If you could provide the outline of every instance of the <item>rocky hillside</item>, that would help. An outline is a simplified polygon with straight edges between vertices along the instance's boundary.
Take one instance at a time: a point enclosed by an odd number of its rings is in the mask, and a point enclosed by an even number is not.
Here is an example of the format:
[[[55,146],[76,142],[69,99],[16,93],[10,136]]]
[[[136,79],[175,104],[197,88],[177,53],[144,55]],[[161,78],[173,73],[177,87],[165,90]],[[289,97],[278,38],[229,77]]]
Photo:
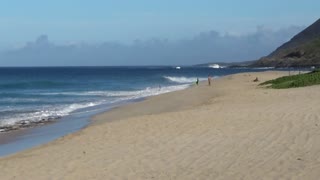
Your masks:
[[[317,21],[307,28],[295,36],[288,42],[284,44],[277,49],[268,56],[262,58],[253,64],[253,66],[268,66],[277,67],[300,66],[320,66],[320,18]]]

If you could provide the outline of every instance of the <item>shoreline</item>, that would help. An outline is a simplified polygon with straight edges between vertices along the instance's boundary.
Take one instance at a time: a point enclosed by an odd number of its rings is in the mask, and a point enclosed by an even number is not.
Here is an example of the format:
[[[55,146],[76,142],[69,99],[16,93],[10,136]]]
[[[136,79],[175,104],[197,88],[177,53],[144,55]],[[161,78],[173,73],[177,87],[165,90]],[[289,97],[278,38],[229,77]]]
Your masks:
[[[0,158],[8,156],[34,148],[41,146],[54,141],[65,136],[70,135],[88,127],[95,124],[94,117],[114,110],[132,104],[138,103],[155,96],[150,96],[148,97],[141,97],[136,99],[132,99],[118,102],[118,103],[98,108],[80,117],[77,117],[77,115],[70,115],[63,117],[57,118],[53,120],[51,118],[36,122],[27,122],[23,121],[14,126],[3,127],[0,132]],[[72,119],[75,123],[79,124],[80,123],[75,121],[80,118],[81,120],[80,125],[69,125],[68,124],[69,128],[65,126],[66,130],[59,132],[53,132],[55,127],[61,128],[68,120]],[[46,136],[46,138],[42,138],[38,136]],[[187,89],[191,87],[191,85],[186,88]]]
[[[127,103],[121,106],[117,106],[113,108],[109,111],[105,111],[97,114],[91,117],[91,124],[88,126],[100,125],[98,124],[112,122],[140,116],[153,115],[181,110],[202,104],[209,96],[193,97],[184,97],[185,92],[188,94],[193,91],[198,87],[194,85],[190,85],[188,88],[180,90],[165,93],[153,96],[147,97],[135,102],[131,103]],[[201,81],[198,86],[207,86],[205,81]],[[171,101],[176,101],[177,103],[172,104]],[[157,108],[152,108],[152,106],[157,106]],[[144,108],[138,108],[142,106]],[[170,98],[170,101],[167,100]]]
[[[298,178],[316,179],[319,175],[320,160],[313,157],[319,157],[320,153],[318,126],[320,126],[320,115],[317,108],[319,94],[319,86],[281,90],[266,89],[251,81],[258,75],[260,82],[288,74],[287,72],[269,71],[256,73],[250,72],[230,75],[214,80],[212,86],[208,86],[204,83],[184,90],[164,94],[147,98],[143,101],[125,105],[104,113],[94,116],[91,124],[87,127],[49,143],[8,156],[0,158],[0,168],[6,173],[2,174],[4,179],[29,177],[33,179],[46,179],[52,177],[59,179],[88,179],[92,178],[105,179],[221,179],[256,179],[262,176],[266,178]]]
[[[22,149],[20,144],[25,144],[23,140],[19,142],[20,139],[25,139],[25,136],[34,136],[40,132],[46,134],[42,129],[50,129],[50,125],[55,125],[64,124],[63,121],[70,116],[62,117],[58,118],[55,120],[50,119],[33,123],[21,123],[22,126],[18,128],[14,128],[17,126],[9,127],[10,131],[0,131],[0,148],[2,145],[2,150],[0,153],[0,159],[30,150],[39,147],[44,146],[49,143],[52,143],[57,140],[66,136],[70,136],[91,126],[98,125],[101,123],[105,123],[119,120],[134,116],[138,116],[155,113],[159,114],[170,110],[168,109],[160,109],[160,111],[151,111],[153,110],[145,111],[140,111],[134,112],[130,110],[137,105],[145,106],[145,101],[149,101],[150,99],[155,97],[173,93],[178,93],[184,91],[193,87],[194,85],[190,84],[186,89],[179,90],[156,95],[147,97],[143,97],[126,101],[120,102],[107,108],[102,108],[105,110],[97,110],[98,112],[84,117],[88,123],[84,124],[84,126],[76,130],[69,130],[61,135],[57,134],[53,137],[49,137],[48,140],[39,140],[42,142],[34,142],[26,147]],[[107,113],[110,119],[109,119],[104,122],[99,120],[100,115],[104,116]],[[13,151],[6,150],[12,147],[5,149],[3,147],[13,144]],[[204,85],[207,81],[200,81],[199,85],[200,84]],[[121,113],[128,110],[129,113]],[[15,146],[18,146],[18,150],[17,150]],[[2,151],[4,149],[4,153]]]
[[[142,101],[146,98],[132,99],[134,100],[125,101],[114,104],[110,106],[105,106],[102,108],[98,108],[94,110],[79,116],[75,114],[66,116],[58,119],[54,121],[46,121],[46,123],[37,123],[33,126],[28,126],[24,129],[23,127],[8,131],[0,132],[0,158],[8,156],[47,144],[65,136],[70,135],[88,127],[93,124],[92,118],[97,115],[111,111],[115,108],[121,107],[130,104]],[[58,131],[53,129],[63,129]]]

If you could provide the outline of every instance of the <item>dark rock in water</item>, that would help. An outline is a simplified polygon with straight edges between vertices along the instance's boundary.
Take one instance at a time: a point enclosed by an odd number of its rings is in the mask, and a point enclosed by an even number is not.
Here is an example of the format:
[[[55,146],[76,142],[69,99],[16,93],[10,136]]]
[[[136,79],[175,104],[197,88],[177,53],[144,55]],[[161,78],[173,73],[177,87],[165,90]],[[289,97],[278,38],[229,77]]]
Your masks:
[[[5,132],[19,129],[20,126],[18,125],[14,125],[12,126],[8,126],[2,127],[0,128],[0,132]]]
[[[0,127],[0,133],[16,130],[22,129],[25,128],[29,128],[41,125],[45,125],[46,124],[51,123],[61,118],[61,116],[57,117],[52,117],[44,118],[39,121],[34,121],[26,120],[20,121],[13,125],[4,126]]]
[[[23,120],[25,121],[21,121],[16,124],[18,124],[24,126],[29,125],[27,124],[31,124],[32,123],[28,120]]]

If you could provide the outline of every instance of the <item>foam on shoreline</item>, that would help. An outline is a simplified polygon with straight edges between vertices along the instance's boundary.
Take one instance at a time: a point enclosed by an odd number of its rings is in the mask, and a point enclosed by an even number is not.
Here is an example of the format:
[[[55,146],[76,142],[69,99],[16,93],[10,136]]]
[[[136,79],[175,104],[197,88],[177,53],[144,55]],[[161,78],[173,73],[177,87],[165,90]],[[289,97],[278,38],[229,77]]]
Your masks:
[[[75,112],[80,111],[86,111],[86,109],[103,105],[111,106],[113,104],[152,96],[184,89],[188,88],[191,85],[187,84],[182,84],[184,85],[179,85],[159,87],[148,87],[142,90],[130,91],[98,91],[76,92],[71,92],[49,93],[41,93],[44,95],[51,95],[55,96],[60,95],[86,96],[102,96],[101,100],[92,102],[82,103],[76,103],[68,105],[61,105],[54,108],[49,108],[33,112],[22,112],[17,115],[9,117],[2,117],[6,119],[0,119],[0,132],[6,132],[14,130],[18,130],[22,128],[28,128],[48,123],[53,122],[66,116],[71,115]],[[108,97],[106,99],[102,97]]]
[[[85,111],[89,108],[95,107],[103,105],[112,106],[112,104],[143,98],[184,89],[188,88],[191,85],[187,84],[182,84],[184,85],[179,85],[159,87],[148,87],[142,90],[130,91],[98,91],[76,92],[71,92],[49,93],[42,93],[42,95],[51,95],[55,96],[60,95],[85,96],[98,96],[102,97],[102,99],[98,101],[85,103],[65,105],[61,105],[54,108],[49,108],[33,112],[22,112],[13,117],[7,118],[4,116],[5,119],[0,120],[0,132],[6,132],[14,130],[18,130],[24,128],[29,128],[50,123],[69,115],[74,113],[78,111]],[[103,99],[104,96],[108,99]],[[8,114],[11,112],[7,110]]]
[[[319,121],[318,100],[320,96],[319,86],[281,90],[268,89],[260,87],[257,82],[251,82],[256,76],[262,81],[273,79],[286,74],[286,72],[265,72],[263,73],[245,73],[228,76],[214,81],[212,86],[202,83],[182,91],[169,93],[158,96],[154,96],[140,102],[123,106],[101,114],[95,117],[93,121],[99,121],[76,133],[65,136],[53,142],[11,156],[0,158],[0,167],[3,172],[11,172],[2,174],[2,179],[23,179],[27,177],[31,179],[49,179],[53,176],[57,179],[181,179],[258,179],[262,177],[269,179],[319,179],[319,161],[316,157],[320,157],[319,130]],[[119,121],[109,121],[118,117]]]

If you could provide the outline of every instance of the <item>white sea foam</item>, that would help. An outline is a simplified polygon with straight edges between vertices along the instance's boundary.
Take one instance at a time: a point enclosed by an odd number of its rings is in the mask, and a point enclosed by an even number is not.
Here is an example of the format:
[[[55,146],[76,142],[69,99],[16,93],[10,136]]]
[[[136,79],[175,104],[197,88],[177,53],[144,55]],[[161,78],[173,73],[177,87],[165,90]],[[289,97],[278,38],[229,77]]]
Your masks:
[[[254,69],[259,69],[263,70],[270,69],[274,69],[276,67],[259,67],[255,68],[251,68]]]
[[[129,92],[129,96],[126,97],[132,99],[140,98],[157,95],[174,91],[176,91],[185,89],[190,86],[188,85],[177,85],[175,86],[156,87],[149,87],[143,90],[135,91],[130,92],[131,91],[125,92],[127,91],[121,91],[114,94],[112,95],[117,95],[115,94],[119,93],[123,95]]]
[[[26,102],[36,102],[40,100],[36,98],[2,98],[1,97],[0,102],[7,102],[5,103],[12,102],[10,103],[19,102],[19,103]]]
[[[190,86],[186,84],[186,85],[165,86],[163,87],[148,87],[142,90],[130,91],[93,91],[85,93],[87,94],[102,95],[104,96],[117,98],[112,102],[117,102],[127,100],[137,99],[146,97],[153,96],[170,92],[175,91],[186,89],[186,88]]]
[[[177,85],[175,86],[167,86],[159,88],[160,87],[148,87],[142,90],[130,91],[95,91],[75,92],[67,92],[47,93],[42,93],[42,95],[64,95],[83,96],[97,96],[116,97],[129,97],[136,98],[150,96],[157,95],[163,93],[184,89],[188,87],[188,85]]]
[[[189,83],[193,83],[197,81],[197,77],[176,77],[168,76],[164,76],[164,78],[172,82],[184,84]],[[199,78],[200,81],[206,80],[206,78]]]
[[[105,96],[112,97],[127,96],[134,95],[138,92],[134,91],[85,91],[83,92],[64,92],[46,93],[41,93],[41,95],[61,95],[78,96]]]
[[[66,116],[70,114],[75,111],[90,107],[96,106],[105,103],[115,103],[128,100],[132,100],[147,97],[161,94],[184,89],[190,86],[188,85],[175,85],[177,86],[155,87],[149,87],[145,89],[141,90],[133,91],[99,91],[77,92],[67,92],[68,94],[77,95],[96,95],[100,96],[113,97],[113,100],[107,99],[101,99],[95,102],[81,103],[77,103],[66,105],[62,105],[54,107],[43,107],[44,110],[40,110],[35,112],[30,113],[23,113],[17,114],[8,118],[6,117],[0,117],[0,127],[13,125],[21,121],[26,121],[35,122],[40,121],[44,119],[61,117]],[[54,92],[50,94],[55,94]]]
[[[46,110],[40,110],[35,112],[29,113],[24,113],[13,115],[9,118],[5,118],[5,119],[0,118],[0,127],[13,125],[21,121],[26,121],[35,122],[43,120],[43,119],[54,118],[62,117],[68,115],[72,112],[79,109],[95,106],[99,104],[99,103],[95,102],[97,103],[89,102],[91,103],[74,104],[54,107],[48,108],[50,107],[45,107]]]

